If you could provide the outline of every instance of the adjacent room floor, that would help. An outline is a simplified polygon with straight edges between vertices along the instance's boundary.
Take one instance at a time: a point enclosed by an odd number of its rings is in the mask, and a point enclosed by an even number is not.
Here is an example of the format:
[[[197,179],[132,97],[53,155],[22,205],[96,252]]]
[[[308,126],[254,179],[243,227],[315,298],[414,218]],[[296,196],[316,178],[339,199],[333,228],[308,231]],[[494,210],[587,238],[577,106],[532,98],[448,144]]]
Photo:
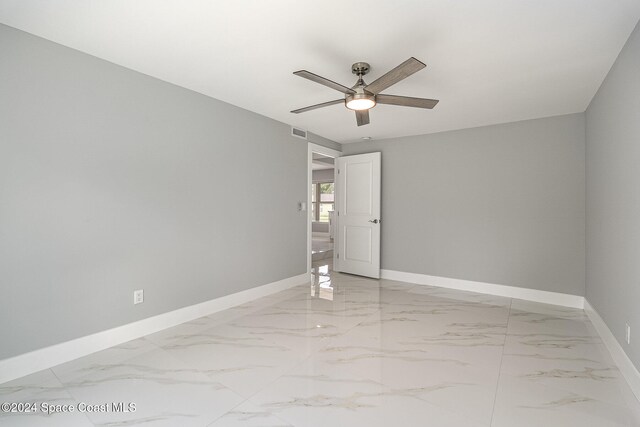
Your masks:
[[[502,426],[509,427],[540,426],[640,426],[639,406],[583,311],[492,296],[332,273],[327,265],[316,265],[313,285],[303,285],[112,348],[0,386],[1,402],[46,402],[58,404],[101,404],[113,402],[136,403],[135,413],[102,412],[57,414],[48,418],[40,412],[28,415],[0,414],[0,425],[75,425],[266,426]]]
[[[324,262],[330,262],[333,256],[333,250],[334,244],[333,240],[329,238],[328,234],[325,236],[317,234],[314,234],[312,240],[312,257],[313,261],[327,260]]]

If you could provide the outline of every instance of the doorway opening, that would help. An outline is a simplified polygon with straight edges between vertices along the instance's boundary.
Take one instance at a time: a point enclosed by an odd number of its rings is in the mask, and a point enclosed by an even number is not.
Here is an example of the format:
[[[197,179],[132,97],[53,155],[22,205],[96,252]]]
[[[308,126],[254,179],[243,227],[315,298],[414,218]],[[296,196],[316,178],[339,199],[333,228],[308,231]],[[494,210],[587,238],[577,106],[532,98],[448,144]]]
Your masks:
[[[317,153],[313,153],[312,162],[311,208],[312,242],[312,261],[331,260],[333,257],[335,218],[334,158]]]
[[[333,268],[334,247],[337,219],[335,215],[335,203],[336,199],[335,184],[335,160],[341,152],[309,143],[308,172],[308,272],[313,273],[322,270],[326,272]]]

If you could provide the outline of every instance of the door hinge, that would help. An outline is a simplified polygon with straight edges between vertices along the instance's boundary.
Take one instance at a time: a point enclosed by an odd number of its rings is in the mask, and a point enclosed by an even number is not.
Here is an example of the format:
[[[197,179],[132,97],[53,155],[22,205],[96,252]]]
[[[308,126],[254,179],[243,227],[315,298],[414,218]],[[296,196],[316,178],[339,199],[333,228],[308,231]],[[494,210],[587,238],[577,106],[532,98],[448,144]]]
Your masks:
[[[338,260],[339,258],[339,254],[338,252],[336,256],[337,258]]]
[[[337,170],[338,174],[340,174],[340,169]]]

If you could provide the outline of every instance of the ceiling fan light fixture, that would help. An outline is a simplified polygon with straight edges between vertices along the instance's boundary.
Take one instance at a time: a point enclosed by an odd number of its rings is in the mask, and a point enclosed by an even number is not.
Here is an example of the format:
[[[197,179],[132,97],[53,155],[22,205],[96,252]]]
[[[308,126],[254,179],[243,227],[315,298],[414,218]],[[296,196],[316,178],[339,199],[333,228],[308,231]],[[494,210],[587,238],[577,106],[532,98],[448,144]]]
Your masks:
[[[347,108],[358,111],[371,109],[376,105],[375,96],[362,93],[357,93],[352,95],[348,95],[345,100],[345,104]]]
[[[359,77],[354,86],[348,87],[318,75],[305,70],[295,71],[293,74],[323,85],[342,93],[345,97],[290,111],[297,114],[342,103],[344,102],[345,107],[355,112],[357,126],[362,126],[370,123],[369,110],[378,104],[394,105],[418,108],[433,109],[439,101],[438,100],[385,94],[381,92],[426,67],[427,66],[416,58],[412,57],[378,78],[370,84],[366,84],[362,78],[371,70],[370,64],[363,62],[359,62],[352,64],[351,72]]]

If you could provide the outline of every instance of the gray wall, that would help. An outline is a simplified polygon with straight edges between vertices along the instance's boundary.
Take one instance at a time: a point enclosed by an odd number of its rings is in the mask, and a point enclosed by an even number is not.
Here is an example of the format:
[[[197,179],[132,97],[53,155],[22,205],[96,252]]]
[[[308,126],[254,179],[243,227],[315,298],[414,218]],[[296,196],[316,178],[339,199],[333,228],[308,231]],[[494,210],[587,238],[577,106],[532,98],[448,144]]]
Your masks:
[[[0,26],[0,359],[306,272],[306,214],[297,211],[296,202],[307,200],[307,143],[291,136],[289,126],[10,28]],[[144,288],[145,303],[133,306],[133,289]]]
[[[637,306],[640,301],[640,28],[636,28],[586,111],[587,170],[587,274],[586,297],[607,324],[637,368],[640,368],[640,311]],[[626,322],[632,327],[631,345],[627,345],[624,339]]]
[[[344,155],[382,151],[382,268],[417,273],[573,294],[584,295],[585,258],[584,179],[584,114],[570,115],[435,134],[342,145]]]

